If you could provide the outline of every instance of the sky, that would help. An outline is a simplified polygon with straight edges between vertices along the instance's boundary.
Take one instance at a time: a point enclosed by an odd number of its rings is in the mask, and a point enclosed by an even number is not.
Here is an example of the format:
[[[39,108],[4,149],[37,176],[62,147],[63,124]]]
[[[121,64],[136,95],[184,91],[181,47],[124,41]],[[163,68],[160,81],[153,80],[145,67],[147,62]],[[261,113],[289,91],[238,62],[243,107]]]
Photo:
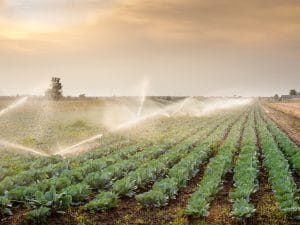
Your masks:
[[[47,87],[52,76],[61,76],[65,95],[78,95],[84,93],[91,96],[138,95],[146,80],[148,95],[178,95],[227,96],[237,95],[248,96],[267,96],[287,93],[291,89],[300,89],[300,0],[253,0],[249,1],[229,0],[80,0],[0,0],[0,95],[8,95],[41,93]]]

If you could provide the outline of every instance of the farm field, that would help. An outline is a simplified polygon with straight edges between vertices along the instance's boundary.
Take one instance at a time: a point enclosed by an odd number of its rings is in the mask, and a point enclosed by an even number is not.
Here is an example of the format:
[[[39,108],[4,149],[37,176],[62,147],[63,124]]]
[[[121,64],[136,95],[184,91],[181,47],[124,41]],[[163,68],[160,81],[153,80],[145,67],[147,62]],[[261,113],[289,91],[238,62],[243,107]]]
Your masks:
[[[73,0],[0,0],[0,225],[264,225],[300,225],[300,69],[299,65],[300,47],[300,0],[259,1],[215,0]]]
[[[129,115],[135,104],[134,99],[125,99],[109,100],[101,99],[86,101],[64,101],[53,103],[45,101],[33,100],[0,118],[0,139],[41,152],[47,156],[29,154],[17,146],[1,144],[0,149],[0,224],[99,224],[103,225],[126,224],[162,224],[184,225],[191,224],[300,224],[299,188],[300,184],[300,150],[298,145],[273,121],[260,102],[254,101],[225,107],[224,99],[213,103],[209,100],[195,99],[152,99],[146,101],[139,120],[133,120],[134,123],[117,126],[107,119],[107,114],[116,117],[115,111],[123,109],[122,117],[116,119],[123,121],[124,114]],[[1,108],[5,107],[12,102],[1,102]],[[89,143],[82,140],[97,136]],[[118,106],[126,102],[126,109]],[[111,110],[104,112],[108,105]]]

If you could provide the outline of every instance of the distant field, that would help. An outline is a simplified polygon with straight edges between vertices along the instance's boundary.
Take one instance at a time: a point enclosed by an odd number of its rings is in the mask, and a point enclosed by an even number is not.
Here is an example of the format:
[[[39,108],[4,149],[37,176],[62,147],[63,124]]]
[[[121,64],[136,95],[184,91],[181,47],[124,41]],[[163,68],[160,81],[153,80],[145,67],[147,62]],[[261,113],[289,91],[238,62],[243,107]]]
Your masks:
[[[300,112],[300,103],[264,103],[264,107],[267,113],[280,127],[282,129],[299,145],[300,145],[300,116],[299,118]]]
[[[163,100],[149,99],[142,103],[139,99],[113,99],[108,100],[50,102],[46,101],[31,101],[0,118],[0,138],[38,149],[47,153],[52,153],[60,147],[74,144],[99,133],[103,133],[103,137],[95,142],[83,151],[70,152],[63,157],[58,155],[46,157],[29,154],[0,146],[3,152],[0,156],[0,224],[65,224],[146,225],[247,224],[299,224],[297,219],[300,215],[299,189],[300,185],[300,149],[290,137],[274,123],[259,102],[238,99],[204,100],[193,99]],[[121,129],[115,125],[122,121]]]
[[[37,101],[30,101],[24,105],[6,114],[0,118],[0,138],[4,139],[11,142],[15,142],[29,147],[36,148],[42,151],[49,152],[56,149],[64,147],[101,132],[105,129],[100,122],[101,112],[101,107],[103,106],[103,102],[99,101],[76,101],[54,102],[35,100]],[[3,106],[10,105],[8,101],[0,102],[0,106],[5,107]]]
[[[298,103],[268,103],[267,105],[272,108],[296,117],[299,119],[300,119],[300,102],[296,102]]]

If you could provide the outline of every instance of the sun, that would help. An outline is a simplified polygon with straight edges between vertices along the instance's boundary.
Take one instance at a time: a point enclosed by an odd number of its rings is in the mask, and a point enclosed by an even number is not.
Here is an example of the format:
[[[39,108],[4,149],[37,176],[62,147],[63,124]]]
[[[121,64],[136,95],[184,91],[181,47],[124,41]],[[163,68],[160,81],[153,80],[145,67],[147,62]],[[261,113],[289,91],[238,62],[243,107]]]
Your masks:
[[[18,0],[4,0],[0,5],[0,26],[1,30],[0,35],[10,39],[25,39],[37,34],[57,32],[78,26],[82,24],[91,23],[111,9],[112,3],[115,1],[102,1],[84,0],[86,1],[78,0],[72,1],[72,5],[70,1],[62,0],[30,0],[24,1]]]

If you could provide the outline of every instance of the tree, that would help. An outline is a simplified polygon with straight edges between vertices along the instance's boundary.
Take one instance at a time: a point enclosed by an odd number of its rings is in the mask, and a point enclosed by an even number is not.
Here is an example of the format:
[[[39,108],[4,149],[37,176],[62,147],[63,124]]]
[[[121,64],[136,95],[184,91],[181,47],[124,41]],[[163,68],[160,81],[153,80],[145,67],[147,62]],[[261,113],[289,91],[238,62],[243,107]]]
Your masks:
[[[55,100],[55,101],[60,100],[63,96],[62,94],[63,90],[62,92],[62,87],[63,87],[60,81],[61,79],[56,77],[52,77],[51,82],[51,86],[45,93],[45,94],[48,99]]]
[[[293,96],[297,95],[297,91],[294,89],[293,89],[289,91],[289,95]]]
[[[79,97],[79,99],[85,99],[86,97],[86,95],[84,94],[80,94]]]
[[[280,99],[279,98],[278,94],[275,94],[274,99],[276,100]]]

